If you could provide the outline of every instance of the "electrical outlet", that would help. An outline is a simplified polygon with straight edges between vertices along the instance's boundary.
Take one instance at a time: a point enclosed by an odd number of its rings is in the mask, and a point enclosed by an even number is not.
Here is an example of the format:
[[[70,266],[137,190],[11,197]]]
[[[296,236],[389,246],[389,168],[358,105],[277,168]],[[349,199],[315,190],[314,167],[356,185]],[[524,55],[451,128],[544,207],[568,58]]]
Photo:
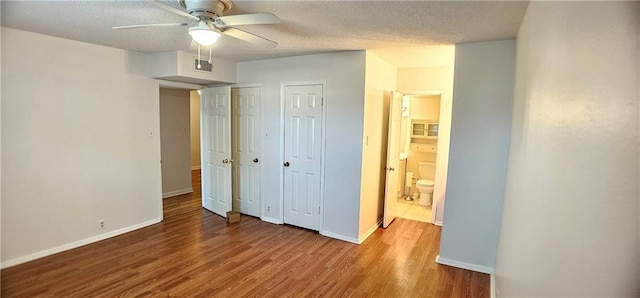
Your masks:
[[[99,223],[99,228],[102,229],[104,228],[105,224],[104,220],[100,220]]]
[[[270,212],[270,206],[267,206],[267,212]]]

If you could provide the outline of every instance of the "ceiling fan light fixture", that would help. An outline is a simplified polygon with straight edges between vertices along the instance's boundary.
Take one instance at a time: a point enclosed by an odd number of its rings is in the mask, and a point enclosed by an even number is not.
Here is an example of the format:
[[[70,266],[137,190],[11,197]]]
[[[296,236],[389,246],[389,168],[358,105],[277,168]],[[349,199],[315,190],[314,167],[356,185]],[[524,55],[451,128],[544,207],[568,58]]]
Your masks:
[[[190,34],[194,41],[203,46],[209,46],[213,44],[217,41],[221,34],[217,32],[212,30],[206,26],[201,26],[200,25],[189,28],[188,33]]]

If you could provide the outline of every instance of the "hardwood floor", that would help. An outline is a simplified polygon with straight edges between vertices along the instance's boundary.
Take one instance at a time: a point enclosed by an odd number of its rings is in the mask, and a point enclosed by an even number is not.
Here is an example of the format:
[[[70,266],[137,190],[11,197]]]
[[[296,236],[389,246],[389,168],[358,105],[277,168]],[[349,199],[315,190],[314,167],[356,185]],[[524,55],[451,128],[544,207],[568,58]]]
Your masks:
[[[223,218],[198,207],[194,210],[176,202],[167,201],[164,221],[146,228],[34,261],[1,270],[1,297],[134,297],[141,296],[164,297],[210,297],[215,296],[238,297],[248,296],[295,297],[305,296],[408,297],[489,297],[489,275],[436,264],[434,260],[439,249],[440,228],[427,223],[398,219],[387,229],[379,229],[360,246],[322,236],[316,232],[291,226],[270,224],[249,216],[242,216],[239,223],[227,224]]]
[[[202,195],[201,182],[201,170],[192,170],[191,173],[193,193],[191,193],[167,198],[163,200],[163,217],[165,221],[168,218],[190,212],[196,211],[202,209],[202,204],[201,199]]]

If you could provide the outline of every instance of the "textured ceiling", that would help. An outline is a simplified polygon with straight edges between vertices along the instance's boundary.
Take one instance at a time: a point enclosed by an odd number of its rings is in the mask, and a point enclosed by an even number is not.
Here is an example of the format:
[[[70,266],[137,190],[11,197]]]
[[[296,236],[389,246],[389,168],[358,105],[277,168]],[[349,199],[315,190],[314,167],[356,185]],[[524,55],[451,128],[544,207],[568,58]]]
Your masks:
[[[234,1],[234,7],[227,15],[258,12],[272,12],[282,20],[281,24],[241,26],[241,29],[263,36],[280,43],[275,49],[265,50],[240,40],[226,36],[213,46],[214,56],[223,59],[242,61],[325,52],[349,50],[404,48],[515,38],[529,2],[457,1]],[[186,19],[143,1],[8,1],[1,2],[2,26],[118,48],[151,53],[177,50],[193,52],[186,27],[170,27],[112,30],[112,26],[136,24],[182,22]],[[179,7],[178,2],[166,0],[169,4]],[[379,51],[383,55],[389,51]]]

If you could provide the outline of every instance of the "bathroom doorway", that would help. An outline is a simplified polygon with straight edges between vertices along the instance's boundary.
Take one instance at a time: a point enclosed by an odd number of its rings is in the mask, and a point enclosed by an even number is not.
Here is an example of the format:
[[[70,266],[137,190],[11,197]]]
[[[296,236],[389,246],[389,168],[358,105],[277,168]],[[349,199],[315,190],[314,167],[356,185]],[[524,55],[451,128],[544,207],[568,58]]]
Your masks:
[[[415,91],[411,94],[403,96],[402,103],[401,122],[398,129],[400,137],[395,140],[397,142],[399,163],[397,167],[397,175],[387,176],[390,178],[396,176],[397,187],[391,189],[397,189],[396,196],[388,194],[386,200],[396,200],[393,205],[385,201],[385,206],[395,206],[388,211],[395,214],[390,216],[407,219],[438,224],[435,220],[435,212],[437,212],[438,198],[442,197],[445,189],[448,155],[449,134],[451,118],[451,104],[443,101],[443,91],[428,91]]]

